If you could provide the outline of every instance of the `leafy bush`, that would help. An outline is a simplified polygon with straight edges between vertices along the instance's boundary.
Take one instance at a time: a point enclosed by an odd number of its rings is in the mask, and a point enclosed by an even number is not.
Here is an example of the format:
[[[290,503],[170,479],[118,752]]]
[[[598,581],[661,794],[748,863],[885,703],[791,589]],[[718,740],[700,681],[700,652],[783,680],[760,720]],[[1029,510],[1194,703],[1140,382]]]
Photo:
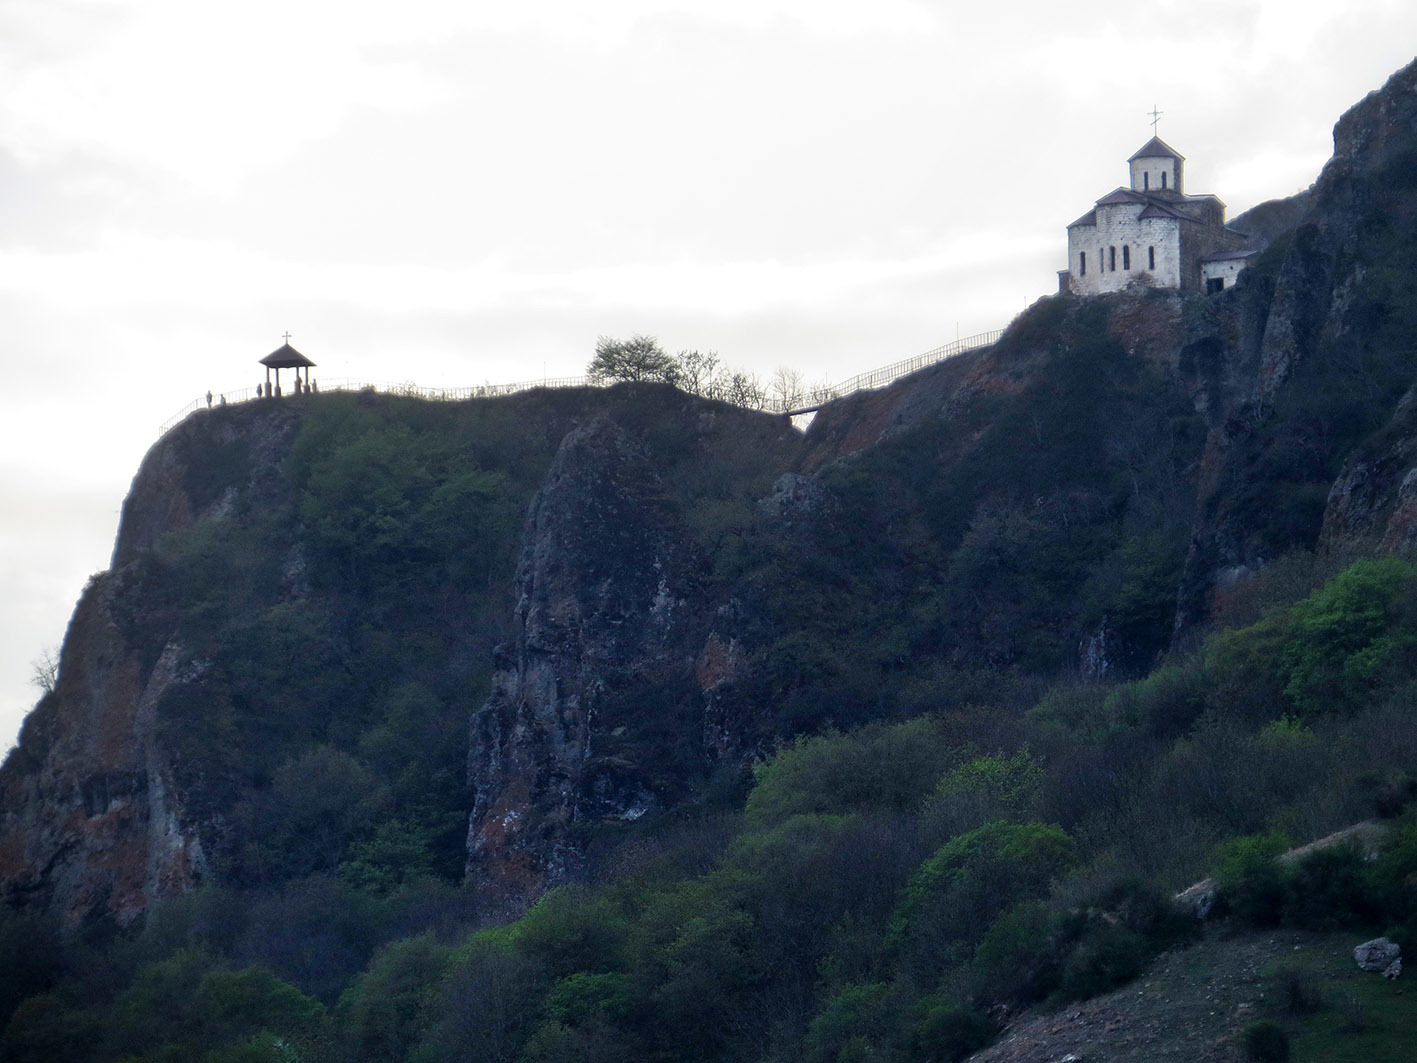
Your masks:
[[[506,930],[479,932],[449,957],[449,967],[440,985],[436,986],[424,1013],[423,1032],[409,1059],[415,1063],[444,1063],[455,1060],[482,1063],[513,1063],[531,1034],[545,983],[533,962],[518,954]]]
[[[962,1060],[987,1045],[996,1032],[996,1027],[986,1015],[961,1003],[937,996],[924,998],[916,1008],[916,1018],[911,1029],[911,1043],[915,1056],[920,1059],[957,1061]]]
[[[1008,756],[979,757],[951,769],[944,775],[922,809],[922,817],[933,835],[946,837],[973,829],[990,820],[1003,819],[1020,820],[1033,812],[1043,773],[1041,765],[1025,750]]]
[[[750,823],[774,823],[796,814],[849,812],[864,808],[904,811],[915,808],[948,767],[959,761],[959,753],[942,740],[942,724],[926,716],[895,725],[871,725],[848,734],[833,732],[800,739],[755,769],[755,784],[748,796],[745,810]]]
[[[627,929],[626,918],[611,898],[571,884],[545,893],[513,926],[513,939],[519,952],[535,963],[552,978],[563,978],[578,972],[602,972],[618,969],[623,963],[621,953]]]
[[[1155,946],[1142,935],[1123,927],[1099,921],[1090,924],[1087,929],[1071,947],[1063,963],[1057,993],[1061,1000],[1081,1000],[1106,992],[1136,977],[1155,953]]]
[[[451,959],[451,951],[435,942],[431,935],[426,934],[391,944],[380,951],[368,967],[341,997],[339,1009],[343,1023],[345,1058],[363,1061],[396,1061],[405,1059],[419,1039],[428,1021],[427,1013]]]
[[[1191,659],[1181,663],[1164,665],[1142,680],[1118,687],[1107,699],[1106,711],[1114,717],[1132,722],[1158,737],[1174,737],[1188,731],[1205,710],[1207,687],[1205,673],[1198,661]]]
[[[1289,840],[1281,834],[1270,833],[1233,839],[1220,847],[1215,875],[1219,889],[1218,898],[1226,909],[1245,921],[1261,926],[1277,926],[1282,918],[1285,900],[1285,884],[1283,872],[1276,858],[1289,847]]]
[[[1417,570],[1412,564],[1391,558],[1356,562],[1290,612],[1288,636],[1280,657],[1286,699],[1301,713],[1341,710],[1350,711],[1366,702],[1392,669],[1410,670],[1412,652],[1417,643],[1417,633],[1397,625],[1395,612],[1401,600],[1410,596]]]
[[[1287,1063],[1290,1057],[1290,1039],[1288,1033],[1277,1024],[1267,1021],[1254,1022],[1246,1027],[1242,1034],[1241,1041],[1247,1057],[1257,1063]]]
[[[809,1063],[835,1063],[847,1043],[853,1038],[879,1031],[885,1024],[882,1012],[891,988],[883,983],[846,985],[813,1019],[803,1040],[804,1058]]]
[[[1042,1000],[1057,989],[1058,977],[1059,923],[1052,909],[1043,902],[1031,901],[1016,905],[1000,916],[985,933],[974,954],[970,978],[979,999],[1026,1005]]]
[[[997,821],[955,838],[922,863],[906,887],[903,900],[892,917],[891,940],[920,958],[939,957],[979,941],[993,920],[1008,904],[1043,896],[1057,876],[1077,861],[1076,845],[1060,828],[1039,823],[1013,823]]]
[[[1378,918],[1380,906],[1377,902],[1371,872],[1361,848],[1353,843],[1325,848],[1311,852],[1285,870],[1285,921],[1294,925],[1314,930],[1334,930],[1344,927],[1369,925]]]
[[[1311,1014],[1320,1010],[1324,1002],[1318,979],[1311,969],[1295,966],[1284,966],[1275,971],[1270,980],[1276,1006],[1283,1014],[1296,1017]]]
[[[1355,562],[1302,601],[1251,626],[1212,637],[1205,646],[1206,663],[1216,685],[1215,697],[1219,705],[1262,717],[1293,711],[1303,716],[1326,712],[1350,713],[1368,703],[1401,678],[1412,674],[1417,637],[1411,618],[1411,600],[1417,569],[1410,563],[1391,558]]]

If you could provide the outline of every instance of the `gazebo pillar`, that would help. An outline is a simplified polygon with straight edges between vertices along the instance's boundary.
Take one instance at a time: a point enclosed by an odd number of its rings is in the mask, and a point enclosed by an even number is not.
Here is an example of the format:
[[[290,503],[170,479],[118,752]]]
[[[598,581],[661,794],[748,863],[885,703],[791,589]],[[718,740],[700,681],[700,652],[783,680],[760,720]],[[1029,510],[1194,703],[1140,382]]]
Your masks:
[[[292,368],[296,371],[297,393],[301,390],[299,386],[301,369],[305,369],[305,380],[308,385],[308,370],[315,364],[287,343],[259,361],[266,367],[266,395],[281,394],[279,373],[281,368]],[[276,370],[275,391],[271,390],[270,370]],[[288,341],[290,333],[286,333],[284,338]]]

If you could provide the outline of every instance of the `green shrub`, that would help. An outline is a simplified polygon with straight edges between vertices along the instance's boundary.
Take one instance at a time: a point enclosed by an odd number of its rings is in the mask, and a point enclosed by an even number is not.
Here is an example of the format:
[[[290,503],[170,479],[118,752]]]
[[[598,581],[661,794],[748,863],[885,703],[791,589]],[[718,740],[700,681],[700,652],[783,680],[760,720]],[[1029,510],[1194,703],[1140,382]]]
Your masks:
[[[1279,658],[1285,680],[1284,697],[1302,713],[1355,709],[1369,699],[1392,668],[1408,665],[1417,635],[1396,625],[1395,609],[1400,598],[1410,594],[1417,571],[1411,564],[1392,558],[1358,561],[1291,611],[1288,638]]]
[[[622,965],[621,951],[627,928],[625,917],[607,896],[576,885],[558,887],[545,894],[514,924],[513,938],[519,951],[540,965],[552,977],[561,978],[579,972],[598,972],[616,969]]]
[[[942,724],[926,716],[896,725],[870,725],[849,734],[834,732],[800,739],[755,769],[755,784],[746,801],[749,822],[767,825],[797,814],[838,813],[864,809],[905,811],[915,807],[950,766],[959,762],[959,753],[941,740]]]
[[[449,1060],[514,1061],[533,1030],[544,985],[539,978],[535,964],[517,953],[505,928],[477,933],[451,955],[447,972],[426,1006],[418,1045],[408,1058],[415,1063],[442,1063]]]
[[[980,999],[1027,1005],[1044,999],[1058,987],[1058,931],[1057,918],[1046,903],[1034,901],[1017,904],[1000,916],[989,928],[976,948],[970,974],[975,993]]]
[[[1061,1000],[1083,1000],[1110,990],[1136,977],[1156,950],[1142,934],[1098,920],[1092,924],[1072,946],[1062,966],[1057,995]]]
[[[921,1060],[959,1061],[964,1059],[988,1044],[996,1032],[996,1027],[986,1015],[961,1003],[940,997],[928,997],[921,1001],[916,1010],[917,1017],[911,1029],[911,1041],[914,1057]]]
[[[929,825],[932,835],[947,837],[973,829],[993,819],[1024,819],[1033,810],[1043,773],[1037,761],[1025,750],[1010,756],[979,757],[952,769],[945,774],[922,809],[922,819]]]
[[[366,972],[358,977],[340,999],[339,1010],[344,1029],[345,1059],[385,1062],[403,1060],[414,1047],[428,1021],[428,1010],[435,998],[451,958],[451,950],[437,944],[430,933],[388,945],[377,953]]]
[[[1242,1034],[1242,1044],[1247,1057],[1257,1063],[1287,1063],[1290,1057],[1290,1039],[1288,1033],[1277,1024],[1267,1021],[1254,1022],[1246,1027]]]
[[[1198,660],[1190,659],[1182,663],[1164,665],[1142,680],[1120,686],[1107,699],[1106,712],[1117,719],[1136,723],[1152,735],[1165,738],[1174,737],[1187,732],[1205,710],[1207,686],[1205,673]]]
[[[1036,822],[1019,824],[997,821],[953,839],[921,864],[906,886],[904,897],[892,917],[890,936],[895,946],[906,946],[913,955],[926,961],[964,947],[967,955],[999,913],[1012,904],[1045,896],[1053,880],[1076,861],[1076,845],[1062,829]]]
[[[882,1021],[881,1011],[889,993],[889,986],[882,983],[848,985],[828,1002],[812,1020],[803,1041],[803,1059],[809,1063],[834,1063],[840,1056],[848,1042],[880,1028]]]
[[[571,1025],[583,1025],[595,1018],[618,1020],[630,1012],[632,1001],[627,975],[615,972],[594,973],[578,972],[558,981],[548,993],[545,1004],[547,1014],[555,1020]]]
[[[1314,972],[1307,968],[1295,966],[1284,966],[1275,971],[1271,978],[1271,990],[1274,1000],[1274,1005],[1282,1013],[1289,1016],[1298,1017],[1311,1014],[1320,1010],[1324,1002],[1318,979]]]
[[[297,1040],[313,1037],[326,1012],[321,1004],[260,967],[250,967],[240,971],[213,971],[204,976],[196,988],[195,1004],[204,1032],[204,1041],[210,1045],[249,1039],[264,1030]]]
[[[1305,716],[1326,712],[1352,713],[1413,672],[1417,641],[1410,613],[1417,568],[1408,562],[1386,558],[1355,562],[1302,601],[1249,627],[1221,633],[1207,640],[1204,655],[1213,686],[1212,699],[1223,711],[1261,718],[1292,712]]]
[[[1373,887],[1385,919],[1396,922],[1411,920],[1417,930],[1417,810],[1409,810],[1396,821],[1372,869]],[[1417,947],[1417,937],[1401,942],[1404,947]]]
[[[1276,926],[1282,918],[1286,896],[1285,877],[1276,858],[1289,847],[1289,841],[1283,834],[1272,833],[1231,839],[1220,847],[1215,875],[1219,889],[1218,898],[1225,909],[1244,921],[1260,926]]]
[[[1379,917],[1380,907],[1374,881],[1361,847],[1347,843],[1310,852],[1285,871],[1285,921],[1301,928],[1323,931],[1370,924]]]

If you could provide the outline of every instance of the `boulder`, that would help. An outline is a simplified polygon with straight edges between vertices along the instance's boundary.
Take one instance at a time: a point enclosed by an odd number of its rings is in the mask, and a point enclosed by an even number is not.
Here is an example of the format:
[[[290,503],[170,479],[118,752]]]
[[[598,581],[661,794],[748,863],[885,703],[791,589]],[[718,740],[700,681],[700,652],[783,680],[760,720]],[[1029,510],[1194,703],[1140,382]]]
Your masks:
[[[1400,956],[1400,946],[1383,936],[1363,943],[1354,949],[1354,958],[1361,970],[1373,972],[1385,972]]]

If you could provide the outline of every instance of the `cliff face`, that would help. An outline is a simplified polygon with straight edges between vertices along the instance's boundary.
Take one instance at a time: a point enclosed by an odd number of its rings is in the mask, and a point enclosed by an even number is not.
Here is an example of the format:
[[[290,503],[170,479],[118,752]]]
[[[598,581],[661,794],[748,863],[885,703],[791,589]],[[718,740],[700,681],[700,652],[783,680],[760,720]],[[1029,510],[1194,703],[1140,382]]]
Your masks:
[[[669,796],[656,778],[666,766],[643,762],[618,750],[637,696],[649,688],[660,688],[655,711],[693,726],[692,692],[685,683],[694,662],[699,565],[686,529],[676,520],[659,475],[642,449],[615,423],[599,419],[565,436],[527,517],[516,575],[515,641],[500,648],[490,699],[474,718],[469,753],[469,778],[477,792],[468,835],[468,876],[500,905],[525,905],[549,882],[562,881],[575,871],[580,854],[567,836],[572,826],[610,819],[630,822],[664,805]],[[664,697],[664,688],[678,685],[677,696]]]
[[[1312,189],[1297,196],[1258,207],[1234,221],[1271,245],[1227,293],[1202,299],[1139,289],[1066,308],[1067,300],[1047,300],[1027,312],[996,346],[923,371],[887,390],[850,397],[822,412],[808,437],[810,468],[940,425],[932,451],[958,462],[980,443],[988,426],[970,410],[1025,395],[1043,365],[1052,365],[1078,345],[1080,333],[1107,337],[1187,395],[1202,441],[1173,469],[1190,513],[1186,562],[1178,584],[1176,622],[1182,630],[1204,619],[1211,593],[1292,549],[1343,545],[1400,549],[1412,538],[1414,507],[1411,338],[1417,319],[1404,288],[1417,278],[1417,68],[1414,63],[1345,114],[1334,128],[1335,154]],[[1109,429],[1119,445],[1129,430],[1124,420]]]
[[[314,873],[390,888],[414,875],[465,876],[492,911],[512,911],[551,885],[577,877],[600,841],[664,814],[732,798],[735,776],[753,755],[794,734],[976,704],[1023,707],[1040,678],[1073,669],[1097,676],[1143,674],[1180,632],[1204,620],[1214,592],[1290,550],[1331,546],[1407,549],[1417,531],[1417,403],[1411,398],[1417,265],[1417,68],[1407,68],[1339,121],[1334,159],[1310,193],[1255,214],[1273,241],[1232,290],[1211,298],[1138,288],[1103,297],[1041,299],[996,344],[823,408],[804,439],[779,419],[644,385],[438,405],[383,396],[316,396],[199,412],[153,447],[126,503],[112,568],[87,587],[65,642],[58,688],[33,713],[0,776],[0,881],[10,902],[49,907],[70,926],[108,916],[123,922],[202,879],[262,888]]]
[[[744,513],[790,462],[800,437],[782,419],[697,400],[660,385],[544,395],[457,406],[365,396],[254,404],[199,414],[165,437],[148,455],[126,502],[112,570],[92,580],[65,638],[58,688],[29,716],[20,745],[0,771],[0,878],[10,902],[51,909],[71,928],[93,919],[132,920],[155,901],[207,880],[246,886],[336,868],[360,839],[400,833],[404,849],[364,872],[393,878],[459,867],[482,886],[488,908],[511,910],[578,871],[585,831],[681,803],[733,738],[706,740],[707,720],[724,718],[712,690],[733,674],[733,636],[716,615],[725,587],[708,572],[704,542],[725,514]],[[339,812],[321,787],[337,787],[353,811]]]
[[[218,521],[239,501],[262,500],[261,461],[289,441],[289,411],[268,408],[256,416],[225,422],[209,436],[206,426],[186,423],[154,450],[139,472],[126,502],[113,570],[95,576],[84,591],[64,640],[58,683],[26,720],[20,743],[0,771],[0,877],[8,901],[45,906],[70,927],[108,914],[126,923],[158,899],[188,890],[209,871],[209,845],[178,781],[174,753],[161,734],[156,709],[163,697],[199,680],[175,636],[172,608],[152,595],[151,564],[146,554],[163,536],[205,521]],[[225,479],[216,478],[202,457],[210,444],[257,457]]]

